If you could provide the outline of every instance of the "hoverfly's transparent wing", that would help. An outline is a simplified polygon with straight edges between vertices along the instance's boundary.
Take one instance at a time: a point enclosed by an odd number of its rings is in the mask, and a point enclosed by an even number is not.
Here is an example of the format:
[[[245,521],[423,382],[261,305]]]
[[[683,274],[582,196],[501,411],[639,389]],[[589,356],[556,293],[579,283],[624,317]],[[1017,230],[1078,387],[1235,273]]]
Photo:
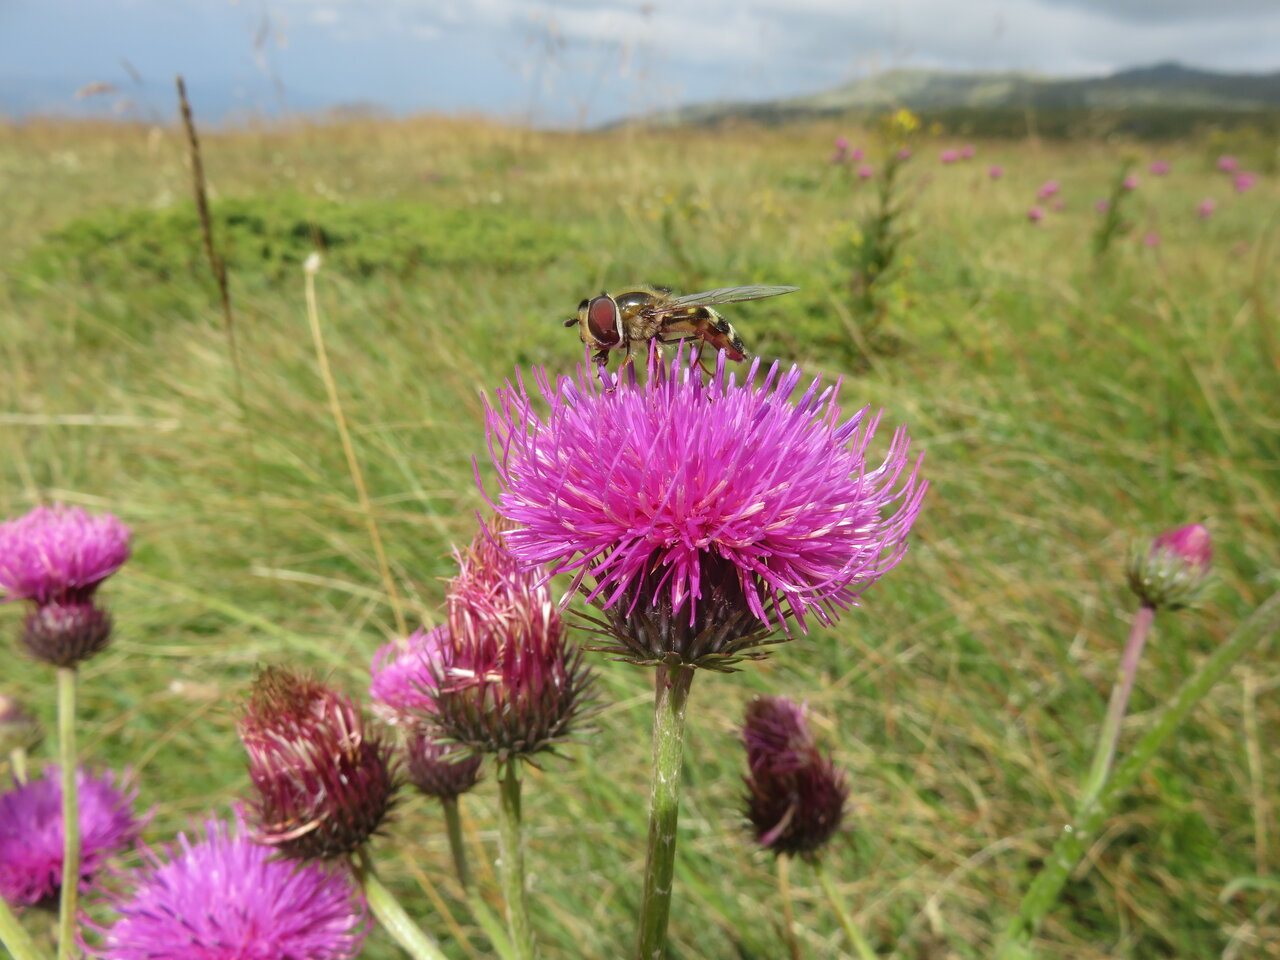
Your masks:
[[[768,286],[757,285],[719,288],[708,291],[673,298],[664,306],[693,306],[704,305],[708,306],[761,299],[793,292],[800,288],[793,286]]]

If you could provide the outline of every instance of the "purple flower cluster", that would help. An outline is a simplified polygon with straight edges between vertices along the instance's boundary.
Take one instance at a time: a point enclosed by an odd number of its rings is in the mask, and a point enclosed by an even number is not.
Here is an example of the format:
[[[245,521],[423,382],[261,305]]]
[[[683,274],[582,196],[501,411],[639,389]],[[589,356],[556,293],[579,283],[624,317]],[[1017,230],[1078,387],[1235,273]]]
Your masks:
[[[133,874],[133,892],[113,897],[111,904],[119,917],[109,926],[98,928],[103,944],[94,951],[101,960],[349,960],[359,955],[367,927],[366,907],[347,870],[279,859],[274,849],[257,844],[247,836],[245,826],[212,819],[205,824],[203,838],[194,841],[181,834],[175,847],[145,851],[146,866]]]
[[[849,788],[842,772],[818,749],[809,728],[804,708],[784,696],[757,697],[747,708],[742,734],[748,762],[746,810],[758,843],[777,854],[813,856],[840,827]]]
[[[1148,547],[1136,549],[1131,556],[1127,571],[1130,588],[1144,604],[1153,608],[1175,610],[1194,605],[1201,599],[1211,576],[1212,544],[1209,530],[1201,524],[1189,524],[1163,533],[1152,540]]]
[[[63,882],[64,838],[60,770],[51,766],[42,776],[0,795],[0,897],[14,906],[31,906],[56,897]],[[77,779],[81,848],[80,879],[83,884],[91,880],[110,856],[134,844],[142,825],[131,810],[136,793],[118,788],[110,771],[97,777],[79,769]]]

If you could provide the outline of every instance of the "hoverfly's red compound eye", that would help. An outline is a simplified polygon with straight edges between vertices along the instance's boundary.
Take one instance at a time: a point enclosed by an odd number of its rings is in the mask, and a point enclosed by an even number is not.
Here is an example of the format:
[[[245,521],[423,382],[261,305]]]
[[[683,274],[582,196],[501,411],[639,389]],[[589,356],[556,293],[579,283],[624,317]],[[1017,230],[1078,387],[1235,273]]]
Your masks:
[[[602,295],[592,299],[587,305],[586,316],[588,327],[592,336],[601,346],[610,347],[617,344],[621,339],[621,318],[617,303],[608,295]]]

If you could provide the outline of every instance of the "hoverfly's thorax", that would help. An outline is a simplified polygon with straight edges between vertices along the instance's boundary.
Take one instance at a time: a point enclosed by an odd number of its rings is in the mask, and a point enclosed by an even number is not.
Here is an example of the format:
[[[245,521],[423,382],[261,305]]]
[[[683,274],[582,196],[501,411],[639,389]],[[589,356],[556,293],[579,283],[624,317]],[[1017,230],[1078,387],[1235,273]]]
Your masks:
[[[585,303],[585,320],[590,334],[599,345],[606,348],[617,345],[622,337],[620,312],[617,302],[605,293]]]

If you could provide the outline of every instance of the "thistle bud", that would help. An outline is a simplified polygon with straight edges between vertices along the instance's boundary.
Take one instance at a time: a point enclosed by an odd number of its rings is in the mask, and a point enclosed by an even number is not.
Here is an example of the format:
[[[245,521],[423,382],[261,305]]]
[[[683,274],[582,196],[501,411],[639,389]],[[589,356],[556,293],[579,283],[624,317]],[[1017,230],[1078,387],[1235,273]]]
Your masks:
[[[419,728],[410,735],[406,747],[408,780],[424,795],[444,800],[454,798],[471,790],[478,783],[483,757],[455,744],[442,741],[427,728]]]
[[[436,673],[435,723],[443,737],[479,752],[495,754],[500,761],[548,750],[570,737],[590,701],[593,676],[583,665],[581,649],[568,641],[567,630],[538,569],[523,570],[501,539],[510,525],[501,520],[481,531],[467,552],[458,556],[460,574],[450,583],[448,598],[451,644]]]
[[[1212,551],[1210,533],[1202,524],[1191,524],[1159,534],[1146,549],[1138,548],[1132,553],[1127,572],[1129,586],[1144,604],[1156,609],[1176,610],[1195,605],[1202,597],[1210,575]]]
[[[22,709],[18,701],[0,693],[0,757],[14,750],[33,750],[42,740],[42,731],[39,723]]]
[[[109,643],[112,626],[111,616],[91,602],[66,602],[54,601],[35,607],[27,617],[22,635],[22,643],[36,659],[57,667],[71,667],[102,651]]]
[[[370,728],[353,700],[315,680],[272,667],[257,677],[237,727],[249,757],[249,774],[257,796],[249,803],[260,841],[280,848],[288,856],[301,859],[334,857],[353,853],[379,829],[393,805],[397,784],[388,744]]]
[[[748,761],[746,812],[758,843],[775,853],[811,857],[826,844],[840,826],[848,793],[845,777],[816,747],[806,719],[804,708],[785,697],[759,697],[748,705],[742,735]]]

